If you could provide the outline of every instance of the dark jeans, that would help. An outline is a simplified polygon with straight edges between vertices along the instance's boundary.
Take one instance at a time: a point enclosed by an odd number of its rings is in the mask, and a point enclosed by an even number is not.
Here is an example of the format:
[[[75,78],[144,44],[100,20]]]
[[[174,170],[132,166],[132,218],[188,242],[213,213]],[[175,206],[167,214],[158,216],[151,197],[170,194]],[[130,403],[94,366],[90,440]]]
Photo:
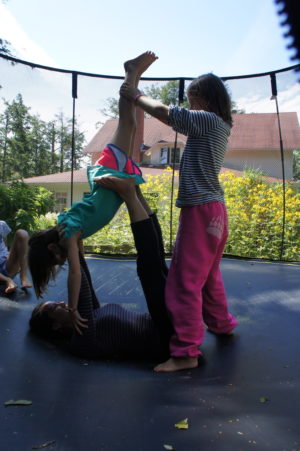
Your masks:
[[[131,224],[135,245],[137,252],[137,271],[145,296],[149,312],[159,331],[163,343],[168,346],[170,338],[173,333],[173,329],[166,309],[165,300],[165,285],[168,272],[168,268],[165,262],[162,235],[159,223],[155,214],[148,219]]]

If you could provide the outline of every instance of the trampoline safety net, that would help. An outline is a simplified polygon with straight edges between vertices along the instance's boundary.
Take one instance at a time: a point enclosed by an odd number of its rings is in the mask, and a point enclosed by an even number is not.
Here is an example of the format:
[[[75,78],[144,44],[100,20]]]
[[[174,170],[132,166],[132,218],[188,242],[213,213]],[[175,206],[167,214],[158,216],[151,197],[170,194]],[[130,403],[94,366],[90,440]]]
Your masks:
[[[1,90],[0,111],[0,218],[9,222],[12,228],[23,226],[32,231],[54,225],[58,214],[89,191],[85,167],[94,163],[117,126],[117,99],[122,77],[109,76],[60,70],[18,60],[8,56],[0,55]],[[299,125],[300,103],[300,86],[294,66],[268,73],[237,77],[223,77],[233,100],[233,126],[220,178],[224,190],[229,220],[229,236],[224,254],[242,257],[289,261],[300,261],[300,134]],[[186,138],[139,111],[137,115],[137,129],[133,157],[141,167],[147,181],[143,186],[143,191],[160,220],[167,252],[171,254],[176,235],[179,211],[175,206],[178,184],[178,168]],[[129,254],[135,252],[126,209],[121,207],[112,222],[106,227],[84,241],[86,251],[115,254]],[[162,78],[158,79],[144,77],[140,83],[141,90],[167,103],[186,105],[186,90],[191,79]],[[21,204],[15,207],[9,204],[7,187],[21,183],[31,187],[42,187],[52,193],[47,211],[28,211]]]

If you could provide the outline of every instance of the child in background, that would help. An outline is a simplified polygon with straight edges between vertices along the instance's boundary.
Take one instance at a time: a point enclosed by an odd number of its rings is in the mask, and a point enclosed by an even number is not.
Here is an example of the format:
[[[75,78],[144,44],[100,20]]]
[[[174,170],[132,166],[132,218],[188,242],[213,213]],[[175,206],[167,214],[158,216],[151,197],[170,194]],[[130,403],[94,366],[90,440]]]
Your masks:
[[[28,240],[28,235],[27,231],[21,229],[17,230],[14,236],[9,251],[7,247],[7,235],[12,231],[5,221],[0,220],[0,282],[6,283],[5,293],[9,294],[13,292],[17,289],[17,285],[13,280],[16,275],[20,273],[21,288],[24,289],[32,287],[32,286],[27,276],[27,262]]]
[[[176,206],[181,208],[178,231],[169,273],[167,279],[165,295],[166,305],[175,331],[170,340],[170,358],[165,362],[155,367],[155,371],[166,372],[198,367],[199,348],[204,338],[205,324],[211,332],[218,334],[228,334],[238,325],[237,320],[229,313],[225,290],[220,270],[220,262],[228,235],[228,223],[223,191],[218,180],[218,176],[222,166],[229,136],[232,125],[230,97],[221,79],[212,74],[205,74],[193,80],[187,90],[190,108],[170,107],[143,95],[140,91],[125,83],[121,87],[120,94],[130,100],[150,114],[180,133],[187,135],[187,140],[180,164],[179,190]]]
[[[68,212],[60,214],[58,220],[59,226],[38,232],[32,236],[29,242],[29,266],[32,276],[33,283],[37,296],[41,297],[49,281],[55,277],[57,265],[63,265],[67,258],[69,264],[68,287],[68,306],[73,326],[77,332],[81,333],[80,328],[85,327],[86,320],[82,318],[77,309],[78,300],[81,283],[81,275],[79,254],[81,239],[91,235],[104,226],[111,220],[123,201],[117,193],[103,187],[98,182],[102,177],[113,176],[124,178],[135,178],[135,184],[143,183],[141,172],[130,158],[132,152],[136,125],[135,116],[135,108],[133,104],[124,98],[119,99],[119,120],[118,127],[110,143],[103,150],[96,166],[88,168],[88,177],[92,192],[80,202],[74,203]],[[153,52],[146,52],[136,58],[125,63],[125,80],[128,85],[136,88],[141,75],[157,58]]]

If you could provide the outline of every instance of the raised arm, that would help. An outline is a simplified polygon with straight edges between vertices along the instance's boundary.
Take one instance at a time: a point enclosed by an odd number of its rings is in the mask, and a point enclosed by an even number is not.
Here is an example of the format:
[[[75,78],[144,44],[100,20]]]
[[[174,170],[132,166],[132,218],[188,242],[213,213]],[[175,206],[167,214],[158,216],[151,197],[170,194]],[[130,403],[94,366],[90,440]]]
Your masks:
[[[68,305],[72,320],[73,325],[76,331],[81,335],[81,327],[87,327],[85,323],[87,320],[81,317],[78,311],[78,302],[81,284],[81,274],[79,254],[79,249],[78,242],[80,234],[80,230],[66,241],[66,244],[68,255],[67,255],[69,267],[68,280]]]
[[[168,125],[169,107],[158,101],[148,97],[144,95],[137,89],[132,87],[125,83],[123,83],[120,89],[120,95],[124,97],[133,102],[149,114],[164,123]]]

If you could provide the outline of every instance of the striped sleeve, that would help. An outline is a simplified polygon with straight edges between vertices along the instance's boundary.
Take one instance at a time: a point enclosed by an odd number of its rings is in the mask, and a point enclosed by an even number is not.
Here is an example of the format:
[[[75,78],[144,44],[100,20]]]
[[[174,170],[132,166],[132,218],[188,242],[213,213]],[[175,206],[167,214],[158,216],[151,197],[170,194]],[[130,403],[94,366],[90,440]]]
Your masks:
[[[177,107],[171,107],[169,110],[169,125],[176,131],[185,135],[193,136],[198,137],[202,136],[216,128],[217,128],[219,121],[218,117],[213,113],[208,112],[200,110],[189,110],[185,108]]]

